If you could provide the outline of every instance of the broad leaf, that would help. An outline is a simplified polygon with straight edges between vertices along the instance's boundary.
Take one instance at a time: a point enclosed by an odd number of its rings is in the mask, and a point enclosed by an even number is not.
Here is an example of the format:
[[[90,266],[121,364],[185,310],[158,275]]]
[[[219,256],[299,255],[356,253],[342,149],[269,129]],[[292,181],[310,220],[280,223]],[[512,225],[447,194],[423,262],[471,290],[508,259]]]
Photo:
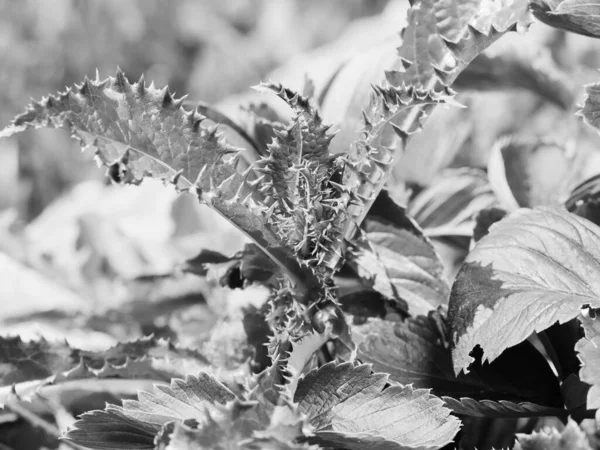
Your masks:
[[[596,317],[592,317],[588,314],[585,314],[580,317],[586,335],[576,344],[575,348],[579,355],[582,365],[579,375],[581,380],[591,385],[587,395],[587,409],[600,409],[600,324]]]
[[[448,303],[449,287],[444,275],[444,267],[430,241],[412,219],[406,215],[405,209],[395,204],[387,195],[381,194],[363,224],[366,243],[356,251],[351,262],[355,266],[359,276],[373,282],[373,288],[389,299],[408,304],[409,312],[413,315],[425,314],[436,307]]]
[[[307,415],[309,421],[315,428],[315,441],[327,446],[339,446],[350,449],[404,449],[408,448],[429,449],[438,448],[450,442],[460,427],[460,421],[449,415],[450,411],[444,407],[441,400],[431,395],[428,390],[414,389],[410,386],[402,387],[395,385],[385,388],[388,381],[387,375],[378,373],[373,374],[369,365],[341,364],[330,363],[310,372],[299,382],[294,401],[299,403],[299,408],[302,413]]]
[[[590,222],[575,215],[556,209],[541,208],[536,210],[520,209],[491,227],[489,234],[481,239],[467,258],[453,285],[449,307],[449,320],[453,351],[454,372],[466,371],[473,360],[470,354],[477,345],[483,350],[483,361],[493,361],[505,350],[525,340],[532,332],[544,330],[556,322],[563,323],[576,317],[583,305],[600,306],[600,284],[597,277],[600,272],[600,229]]]
[[[592,450],[592,447],[585,432],[579,428],[576,422],[570,419],[562,431],[559,431],[555,428],[545,429],[528,434],[519,433],[515,436],[518,438],[513,449],[518,450]]]
[[[587,36],[596,38],[600,37],[600,5],[594,1],[582,0],[533,0],[531,3],[531,9],[535,17],[541,21],[553,27]]]
[[[504,139],[496,143],[490,155],[488,166],[488,174],[491,185],[504,208],[510,210],[520,207],[533,207],[557,204],[567,194],[573,162],[572,158],[568,157],[564,148],[553,142],[547,142],[531,139]]]
[[[430,388],[433,394],[442,397],[447,406],[459,414],[490,417],[512,417],[538,415],[564,414],[558,381],[543,356],[528,343],[510,349],[492,364],[477,364],[469,374],[454,375],[450,350],[445,341],[445,320],[438,312],[431,312],[428,317],[410,318],[400,322],[371,319],[364,324],[353,326],[353,336],[358,346],[357,355],[360,360],[372,364],[374,370],[389,373],[391,380],[404,384],[412,384],[417,388]],[[524,374],[514,368],[526,364],[531,370]]]

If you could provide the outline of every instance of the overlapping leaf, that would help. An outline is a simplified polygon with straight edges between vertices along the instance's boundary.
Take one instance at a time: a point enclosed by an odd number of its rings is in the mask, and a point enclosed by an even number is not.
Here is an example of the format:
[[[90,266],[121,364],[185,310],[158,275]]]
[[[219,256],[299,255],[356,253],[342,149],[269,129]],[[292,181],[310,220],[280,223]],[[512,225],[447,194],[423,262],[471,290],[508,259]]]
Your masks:
[[[403,449],[408,448],[429,449],[438,448],[450,442],[460,427],[460,422],[450,415],[450,411],[444,407],[441,400],[431,395],[428,390],[393,385],[386,388],[387,375],[379,373],[371,373],[370,365],[341,364],[330,363],[310,372],[299,382],[294,401],[299,403],[299,410],[307,416],[310,423],[315,429],[315,441],[328,446],[339,446],[350,449]]]
[[[353,256],[351,262],[357,268],[358,275],[373,282],[373,288],[389,299],[407,303],[412,315],[426,314],[435,307],[448,303],[449,287],[443,272],[444,268],[433,246],[413,220],[405,214],[405,210],[394,203],[385,194],[381,194],[363,224],[365,244],[360,246]]]
[[[358,358],[373,365],[374,370],[389,373],[392,380],[404,384],[411,384],[417,388],[428,388],[446,402],[446,406],[459,414],[486,417],[518,417],[556,414],[560,415],[565,413],[562,407],[558,382],[544,358],[529,344],[510,349],[491,365],[477,364],[469,374],[454,375],[450,350],[445,341],[445,319],[437,312],[431,312],[428,317],[421,316],[398,322],[371,319],[364,324],[353,326],[353,335],[358,346]],[[531,370],[526,373],[515,371],[514,367],[526,363]]]
[[[477,345],[483,350],[483,361],[493,361],[505,350],[523,341],[534,331],[542,331],[556,322],[563,323],[576,317],[583,305],[600,306],[600,286],[598,279],[600,268],[600,229],[589,221],[559,209],[540,208],[535,210],[521,209],[491,227],[489,234],[480,240],[465,262],[453,286],[449,306],[449,320],[453,351],[453,362],[456,373],[467,369],[473,360],[470,354]]]

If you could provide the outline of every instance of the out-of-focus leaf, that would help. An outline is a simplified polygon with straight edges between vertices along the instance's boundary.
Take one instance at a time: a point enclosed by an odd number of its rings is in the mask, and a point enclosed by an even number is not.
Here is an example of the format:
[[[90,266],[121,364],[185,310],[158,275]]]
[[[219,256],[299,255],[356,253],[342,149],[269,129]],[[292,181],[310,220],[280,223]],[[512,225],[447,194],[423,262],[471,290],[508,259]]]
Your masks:
[[[545,330],[556,322],[563,323],[576,317],[584,305],[600,307],[600,286],[597,281],[600,268],[600,228],[585,219],[558,209],[542,208],[534,210],[520,209],[491,227],[489,234],[480,240],[467,258],[452,287],[448,316],[451,333],[453,361],[455,372],[466,371],[473,360],[470,354],[477,345],[483,350],[483,361],[493,361],[505,350],[525,340],[532,332]]]
[[[66,287],[59,284],[53,279],[23,264],[0,252],[0,269],[3,280],[11,280],[0,284],[0,298],[2,298],[2,308],[0,308],[0,320],[14,316],[24,315],[35,311],[53,309],[57,308],[75,313],[80,310],[87,310],[89,306],[85,299]]]
[[[591,385],[587,395],[587,409],[600,409],[600,325],[595,315],[592,318],[589,312],[584,310],[584,314],[580,318],[586,335],[576,344],[575,349],[578,353],[582,364],[579,375],[581,381],[585,382]]]
[[[371,450],[416,448],[421,449],[432,449],[441,447],[450,442],[460,427],[460,421],[451,415],[449,410],[443,407],[442,401],[430,394],[428,390],[403,387],[396,385],[384,389],[387,382],[387,375],[379,373],[371,373],[370,365],[356,365],[352,363],[328,363],[320,368],[312,371],[300,380],[294,399],[299,405],[300,412],[307,415],[308,420],[315,429],[314,441],[327,446],[339,446],[350,449],[367,449]]]
[[[531,3],[531,10],[536,18],[550,26],[590,37],[596,38],[600,37],[600,5],[592,1],[582,0],[533,0]]]
[[[540,141],[535,139],[514,139],[509,138],[498,141],[492,150],[488,165],[488,176],[492,187],[504,209],[512,210],[521,207],[530,207],[554,205],[560,202],[562,198],[568,194],[568,190],[574,164],[573,157],[568,156],[565,149],[557,143]]]
[[[547,49],[532,49],[519,43],[510,41],[503,45],[497,46],[479,55],[457,78],[453,86],[458,92],[473,90],[491,91],[507,89],[526,89],[539,95],[544,99],[566,110],[572,107],[575,98],[575,90],[567,76],[556,65]]]
[[[443,272],[444,268],[432,244],[415,222],[406,214],[405,209],[395,204],[385,193],[379,196],[363,224],[366,240],[366,244],[359,247],[352,260],[360,277],[372,281],[373,288],[389,299],[408,303],[409,312],[413,315],[424,314],[447,302],[449,287]]]
[[[460,414],[487,417],[507,417],[553,415],[564,415],[559,385],[557,379],[544,358],[534,347],[527,343],[510,349],[492,364],[478,364],[467,374],[454,375],[450,349],[445,342],[445,321],[438,312],[431,312],[428,317],[421,316],[398,322],[370,319],[365,324],[352,326],[353,336],[358,347],[357,356],[363,362],[373,364],[373,370],[389,373],[390,379],[403,385],[410,384],[417,388],[430,388],[433,394],[441,397],[451,409]],[[526,374],[515,371],[514,365],[526,364],[533,369]]]
[[[226,257],[217,252],[203,250],[195,257],[185,262],[182,266],[182,270],[206,276],[210,279],[217,280],[222,287],[241,288],[253,283],[259,283],[267,285],[275,280],[280,271],[276,264],[259,248],[253,244],[247,244],[244,249],[230,257]]]
[[[600,82],[585,85],[586,97],[582,107],[577,113],[582,116],[585,122],[600,132]]]
[[[167,340],[160,340],[152,337],[142,338],[136,341],[122,343],[103,351],[94,352],[81,350],[71,347],[65,342],[52,343],[44,340],[25,342],[18,337],[13,338],[0,338],[0,387],[32,380],[42,380],[53,377],[50,381],[96,377],[104,378],[111,377],[125,378],[144,377],[159,380],[165,380],[191,372],[195,372],[205,369],[209,366],[209,361],[197,351],[177,347]]]
[[[496,198],[484,172],[473,169],[452,169],[444,172],[436,179],[434,179],[431,185],[420,192],[410,201],[407,209],[408,213],[425,231],[425,235],[432,234],[439,238],[441,234],[435,230],[446,230],[447,235],[462,235],[471,236],[475,225],[474,218],[481,210],[492,207],[496,204]]]
[[[52,344],[43,339],[37,342],[23,342],[19,336],[11,338],[0,338],[0,386],[6,386],[20,382],[38,379],[43,379],[63,371],[68,370],[77,365],[78,361],[71,358],[71,348],[65,343],[58,343]]]
[[[561,432],[555,428],[545,429],[528,434],[519,433],[516,435],[517,439],[514,449],[517,450],[581,450],[592,450],[585,432],[581,430],[575,421],[570,418],[567,424]]]

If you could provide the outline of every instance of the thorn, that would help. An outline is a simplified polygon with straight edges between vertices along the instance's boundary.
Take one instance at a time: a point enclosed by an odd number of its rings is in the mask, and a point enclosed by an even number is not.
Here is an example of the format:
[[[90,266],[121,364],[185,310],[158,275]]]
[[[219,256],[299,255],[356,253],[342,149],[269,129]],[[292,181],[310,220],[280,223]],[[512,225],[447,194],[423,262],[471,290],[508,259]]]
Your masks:
[[[173,102],[173,98],[169,92],[168,87],[167,85],[163,90],[164,91],[162,105],[162,109],[166,109],[170,108]]]
[[[218,189],[223,192],[226,192],[230,189],[228,189],[233,182],[235,178],[235,177],[239,174],[235,173],[228,177],[219,184],[217,188]]]
[[[129,84],[122,70],[117,65],[116,77],[110,81],[112,81],[112,89],[120,93],[126,93],[128,90]]]
[[[409,135],[409,133],[408,133],[400,128],[400,127],[393,123],[390,123],[390,124],[398,137],[401,139],[403,144],[405,143]]]
[[[432,65],[434,71],[436,75],[445,86],[446,86],[450,83],[452,75],[452,71],[445,70],[440,68],[435,65]]]
[[[185,100],[188,96],[187,94],[176,100],[175,101],[174,95],[176,94],[173,94],[173,107],[178,110],[179,109],[181,108]]]
[[[264,214],[265,214],[265,218],[268,220],[271,217],[277,206],[277,202],[273,202],[273,203],[267,210]]]
[[[191,127],[193,132],[196,133],[198,133],[200,129],[200,125],[203,119],[196,119],[193,123]]]
[[[143,72],[142,74],[139,79],[139,80],[136,85],[136,90],[138,94],[140,97],[144,96],[146,89],[145,84],[145,80]]]
[[[204,185],[204,180],[207,170],[208,164],[204,164],[206,165],[203,165],[197,176],[196,180],[194,184],[198,186],[203,187]]]
[[[173,185],[177,186],[178,183],[183,173],[183,169],[178,170],[173,176],[170,181]]]
[[[207,139],[210,140],[214,140],[217,135],[219,124],[217,123],[209,128],[207,131],[208,131]]]

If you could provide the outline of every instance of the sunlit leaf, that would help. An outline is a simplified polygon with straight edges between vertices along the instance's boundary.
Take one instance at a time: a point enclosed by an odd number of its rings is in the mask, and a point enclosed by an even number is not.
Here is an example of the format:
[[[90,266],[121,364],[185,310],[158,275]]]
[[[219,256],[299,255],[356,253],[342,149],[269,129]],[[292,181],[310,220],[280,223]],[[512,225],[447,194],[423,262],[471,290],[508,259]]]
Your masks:
[[[315,441],[328,446],[340,446],[350,449],[404,449],[408,448],[429,449],[438,448],[450,442],[458,430],[461,422],[450,415],[450,411],[442,406],[442,401],[430,394],[428,390],[416,389],[394,385],[384,389],[387,382],[387,375],[377,373],[373,374],[369,365],[341,364],[330,363],[310,372],[299,382],[294,401],[298,402],[300,411],[308,416],[308,420],[315,429]]]
[[[453,350],[453,361],[455,372],[466,371],[473,360],[470,354],[477,345],[483,350],[483,361],[493,361],[506,349],[524,341],[532,332],[545,330],[556,322],[563,323],[576,317],[584,305],[600,306],[600,285],[597,280],[600,269],[600,229],[590,222],[575,215],[556,209],[541,208],[536,210],[520,209],[490,228],[490,233],[479,241],[467,258],[453,285],[449,307],[449,320]]]

